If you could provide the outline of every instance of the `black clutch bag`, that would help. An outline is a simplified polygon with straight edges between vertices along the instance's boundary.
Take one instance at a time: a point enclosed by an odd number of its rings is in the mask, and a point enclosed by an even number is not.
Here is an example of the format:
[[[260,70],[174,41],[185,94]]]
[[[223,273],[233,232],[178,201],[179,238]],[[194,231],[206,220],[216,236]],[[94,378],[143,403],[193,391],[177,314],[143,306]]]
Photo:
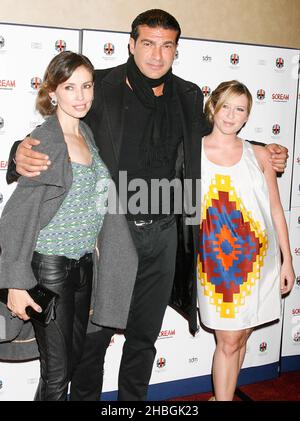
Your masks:
[[[33,320],[39,323],[44,326],[47,326],[51,320],[55,319],[55,306],[58,295],[40,284],[37,284],[36,286],[28,290],[27,291],[34,301],[42,308],[42,312],[38,312],[34,310],[31,306],[26,307],[26,312],[29,317]],[[8,290],[3,288],[0,292],[0,300],[6,304],[7,304],[7,300]]]

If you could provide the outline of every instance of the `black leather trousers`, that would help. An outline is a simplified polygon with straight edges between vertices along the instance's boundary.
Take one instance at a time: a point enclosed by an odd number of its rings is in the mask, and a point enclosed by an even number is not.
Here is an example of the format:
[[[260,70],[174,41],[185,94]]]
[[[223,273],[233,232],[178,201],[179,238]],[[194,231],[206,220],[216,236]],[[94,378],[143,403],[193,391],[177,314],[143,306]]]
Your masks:
[[[78,260],[70,259],[63,256],[50,256],[34,252],[32,263],[33,272],[38,282],[59,295],[56,306],[55,319],[51,321],[47,327],[42,326],[36,322],[33,322],[40,353],[41,369],[41,376],[35,397],[36,401],[62,401],[66,400],[69,382],[71,381],[73,372],[81,357],[85,340],[90,304],[92,281],[92,254],[87,254]]]

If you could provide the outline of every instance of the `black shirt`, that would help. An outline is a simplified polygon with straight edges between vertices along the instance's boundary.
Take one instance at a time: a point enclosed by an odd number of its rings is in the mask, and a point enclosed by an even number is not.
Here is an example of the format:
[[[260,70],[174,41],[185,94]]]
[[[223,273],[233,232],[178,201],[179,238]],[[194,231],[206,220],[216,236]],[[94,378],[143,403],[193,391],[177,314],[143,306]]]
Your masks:
[[[144,131],[150,116],[151,110],[143,106],[131,89],[126,84],[126,89],[124,103],[125,111],[123,136],[119,162],[119,171],[127,171],[127,185],[132,191],[127,190],[128,204],[128,219],[156,219],[161,217],[166,214],[172,213],[173,209],[173,197],[171,193],[170,205],[170,209],[162,209],[162,189],[160,189],[160,194],[151,194],[151,186],[157,185],[158,181],[164,179],[171,181],[175,176],[175,166],[177,155],[177,148],[183,137],[181,121],[177,103],[175,96],[170,99],[171,132],[170,136],[161,147],[156,148],[157,153],[152,157],[150,166],[146,166],[142,148],[143,136]],[[163,199],[167,202],[166,193]],[[141,192],[141,185],[145,187]],[[135,209],[131,206],[134,205]]]

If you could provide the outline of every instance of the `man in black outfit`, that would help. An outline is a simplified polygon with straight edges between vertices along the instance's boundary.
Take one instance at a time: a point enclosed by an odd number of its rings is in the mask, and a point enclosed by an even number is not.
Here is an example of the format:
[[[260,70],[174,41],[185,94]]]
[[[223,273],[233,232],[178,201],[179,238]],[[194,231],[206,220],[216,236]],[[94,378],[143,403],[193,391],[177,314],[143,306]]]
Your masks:
[[[201,90],[194,84],[173,75],[171,67],[174,59],[181,30],[177,20],[165,11],[154,9],[142,13],[133,21],[129,47],[131,54],[126,64],[110,69],[96,71],[94,104],[85,120],[92,130],[101,156],[118,186],[120,171],[127,171],[127,183],[137,178],[145,180],[150,192],[151,180],[172,179],[179,177],[195,181],[200,179],[201,136],[208,131],[203,114],[203,96]],[[188,317],[191,331],[197,331],[196,284],[196,263],[198,227],[186,227],[184,214],[175,219],[173,203],[168,213],[163,210],[161,196],[158,200],[158,213],[151,213],[151,198],[149,194],[148,207],[137,214],[128,209],[127,218],[130,231],[138,253],[139,263],[125,333],[125,338],[119,374],[118,399],[122,401],[137,400],[146,400],[149,381],[156,352],[154,344],[159,334],[164,314],[172,293],[172,305],[184,311]],[[71,385],[71,400],[98,400],[102,389],[104,357],[115,329],[111,326],[88,334],[82,359],[73,377]],[[28,176],[34,176],[36,172],[47,168],[45,156],[31,150],[31,146],[36,144],[33,139],[26,139],[19,148],[16,156],[18,173]],[[286,153],[279,148],[277,165],[286,158]],[[176,253],[179,263],[175,277]],[[128,192],[129,201],[134,192]]]
[[[95,89],[95,99],[90,113],[86,121],[92,129],[102,158],[109,168],[114,179],[118,182],[118,171],[127,171],[127,182],[138,178],[146,181],[150,193],[151,179],[172,181],[175,177],[176,160],[184,158],[179,154],[184,143],[187,178],[200,178],[200,137],[192,139],[193,120],[200,128],[203,105],[203,97],[199,88],[174,76],[171,69],[181,31],[178,22],[169,14],[160,10],[150,10],[138,16],[133,22],[129,46],[131,55],[126,63],[113,69],[96,72]],[[156,351],[154,344],[159,334],[164,314],[170,298],[174,277],[177,246],[177,229],[175,216],[171,205],[169,213],[165,214],[159,199],[158,213],[151,213],[151,207],[158,204],[152,202],[149,194],[147,210],[143,210],[138,214],[132,214],[129,205],[127,216],[129,227],[138,253],[139,263],[125,334],[125,340],[119,373],[118,392],[118,399],[123,401],[132,400],[145,400]],[[90,354],[86,360],[84,355],[80,366],[74,375],[71,388],[71,399],[96,399],[99,394],[100,386],[96,387],[107,346],[114,331],[106,328],[101,331],[88,335],[87,342]],[[97,365],[99,369],[93,376],[95,381],[91,382],[91,376],[86,376],[86,383],[81,378],[88,369]],[[97,394],[84,397],[77,392],[85,388]],[[192,174],[192,156],[197,156],[197,172]],[[99,343],[103,344],[101,359],[99,354]],[[128,204],[134,193],[128,191]],[[93,357],[91,349],[96,352]]]

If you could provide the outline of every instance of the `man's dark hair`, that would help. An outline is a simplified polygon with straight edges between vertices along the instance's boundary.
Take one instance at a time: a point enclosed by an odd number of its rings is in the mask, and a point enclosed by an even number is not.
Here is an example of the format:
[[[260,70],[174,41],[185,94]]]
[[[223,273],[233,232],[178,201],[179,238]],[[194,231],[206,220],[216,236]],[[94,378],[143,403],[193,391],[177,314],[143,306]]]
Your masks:
[[[146,25],[152,28],[160,27],[165,29],[169,29],[177,31],[176,43],[178,43],[179,38],[181,33],[181,29],[179,24],[177,20],[171,15],[167,12],[160,9],[152,9],[144,12],[140,14],[136,17],[132,23],[130,36],[136,41],[139,35],[139,31],[138,27],[141,25]]]

